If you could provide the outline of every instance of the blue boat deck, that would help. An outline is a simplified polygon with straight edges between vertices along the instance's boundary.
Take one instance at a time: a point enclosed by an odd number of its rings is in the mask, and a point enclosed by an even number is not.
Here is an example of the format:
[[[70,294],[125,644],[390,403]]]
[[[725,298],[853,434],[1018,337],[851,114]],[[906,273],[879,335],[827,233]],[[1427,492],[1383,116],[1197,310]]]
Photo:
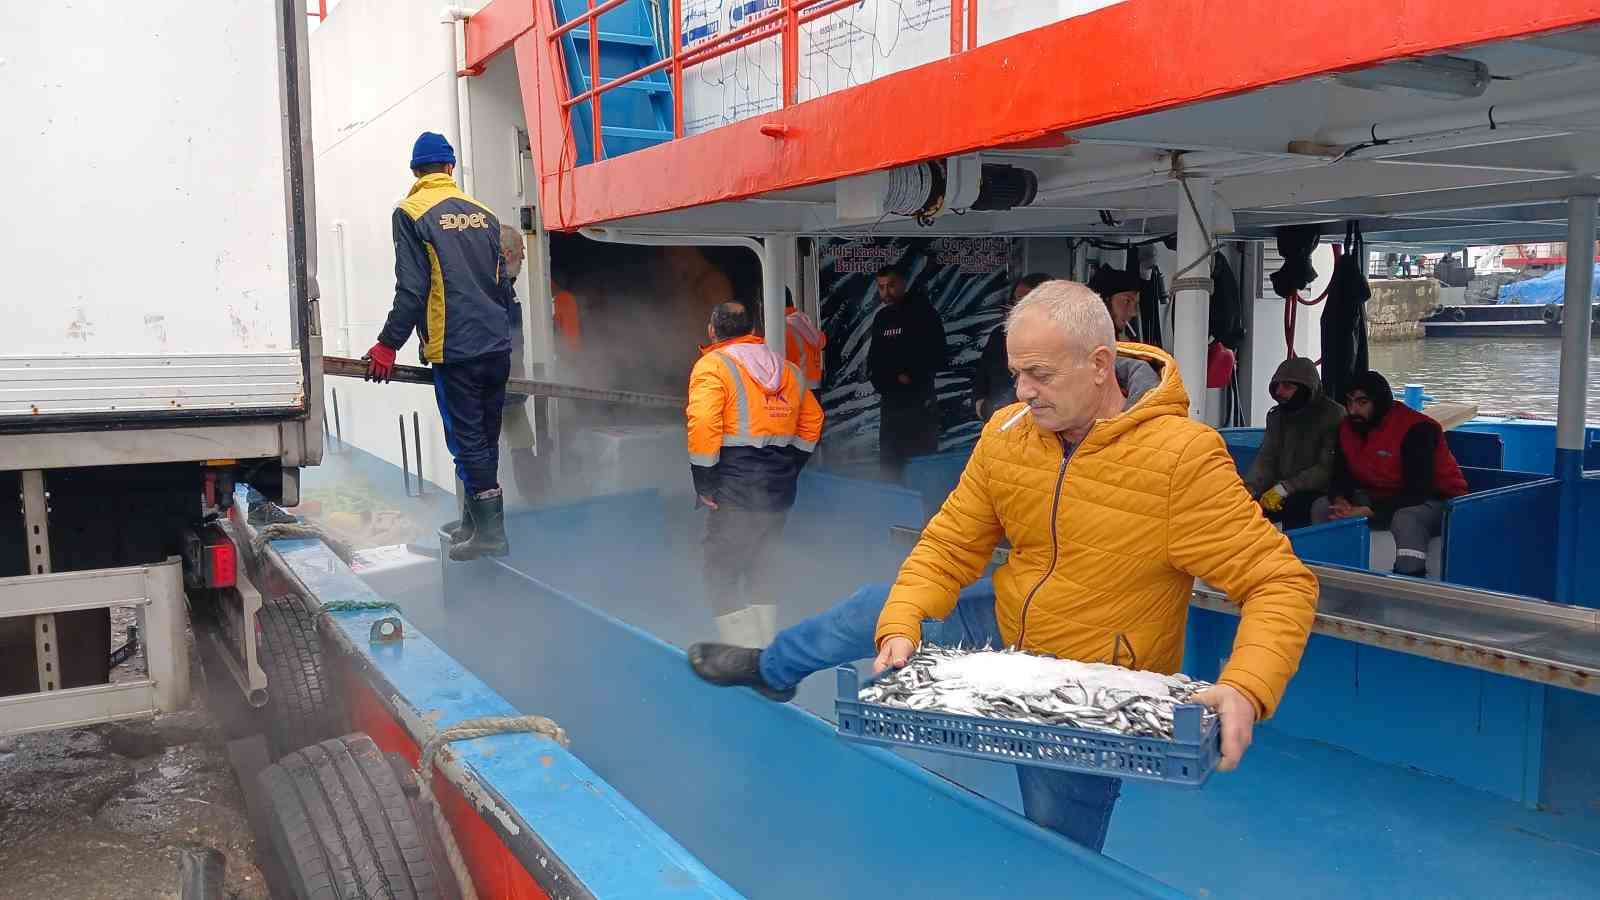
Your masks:
[[[510,521],[516,554],[505,562],[450,566],[447,583],[435,565],[375,575],[375,587],[404,605],[408,618],[522,711],[556,715],[574,734],[573,752],[725,880],[748,896],[853,895],[873,867],[841,861],[822,879],[806,871],[822,863],[804,846],[826,831],[850,831],[862,854],[897,855],[923,879],[931,865],[918,832],[901,809],[871,812],[850,801],[866,789],[851,754],[882,754],[843,744],[796,724],[797,712],[739,693],[698,686],[682,661],[662,663],[645,635],[623,636],[615,618],[678,648],[715,633],[700,590],[699,522],[686,500],[641,492],[521,513]],[[1580,730],[1567,730],[1570,746],[1546,746],[1546,754],[1568,754],[1568,765],[1547,767],[1545,792],[1575,799],[1560,812],[1538,811],[1496,794],[1283,732],[1263,725],[1242,768],[1196,791],[1128,783],[1111,826],[1106,856],[1189,896],[1414,897],[1585,896],[1600,882],[1600,793],[1595,783],[1552,783],[1590,765],[1596,752]],[[882,521],[922,522],[922,502],[913,492],[812,473],[789,527],[778,583],[784,623],[817,612],[865,581],[890,579],[903,552],[885,541]],[[995,812],[1014,821],[1015,854],[990,831],[975,837],[973,860],[946,860],[934,869],[981,869],[995,884],[1028,884],[1022,866],[1039,866],[1038,845],[1019,836],[1038,830],[1013,813]],[[1020,807],[1012,768],[996,764],[916,754],[914,760],[1011,811]],[[823,672],[804,684],[797,704],[824,718],[831,717],[832,677]],[[1437,714],[1410,685],[1394,685],[1393,700],[1419,721]],[[824,514],[835,491],[853,491],[851,508],[872,507],[871,522]],[[926,791],[885,765],[872,769],[902,799]],[[1592,734],[1594,705],[1565,707]],[[1308,678],[1299,698],[1314,704],[1322,686]],[[659,707],[694,703],[693,715]],[[734,821],[700,809],[717,803]],[[648,751],[659,743],[662,764]]]

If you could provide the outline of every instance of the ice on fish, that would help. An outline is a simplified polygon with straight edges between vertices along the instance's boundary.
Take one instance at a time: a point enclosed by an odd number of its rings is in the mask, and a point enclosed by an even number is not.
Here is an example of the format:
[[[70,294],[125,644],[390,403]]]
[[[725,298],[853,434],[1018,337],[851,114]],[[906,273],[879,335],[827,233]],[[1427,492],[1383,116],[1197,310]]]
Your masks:
[[[1083,663],[1009,650],[971,650],[922,645],[904,667],[863,688],[858,696],[861,701],[918,710],[1091,729],[1139,737],[1172,738],[1174,705],[1191,702],[1194,695],[1211,685],[1182,676],[1132,670],[1099,663]]]

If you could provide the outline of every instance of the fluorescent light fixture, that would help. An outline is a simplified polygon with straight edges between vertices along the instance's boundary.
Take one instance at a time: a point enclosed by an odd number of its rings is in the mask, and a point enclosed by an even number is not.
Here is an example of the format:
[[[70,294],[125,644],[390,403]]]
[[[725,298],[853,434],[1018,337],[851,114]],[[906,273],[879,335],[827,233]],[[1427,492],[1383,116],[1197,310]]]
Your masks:
[[[1333,77],[1339,83],[1359,89],[1408,91],[1429,96],[1450,99],[1467,99],[1479,97],[1485,92],[1491,80],[1489,69],[1483,62],[1449,55],[1401,60],[1368,69],[1337,74]]]

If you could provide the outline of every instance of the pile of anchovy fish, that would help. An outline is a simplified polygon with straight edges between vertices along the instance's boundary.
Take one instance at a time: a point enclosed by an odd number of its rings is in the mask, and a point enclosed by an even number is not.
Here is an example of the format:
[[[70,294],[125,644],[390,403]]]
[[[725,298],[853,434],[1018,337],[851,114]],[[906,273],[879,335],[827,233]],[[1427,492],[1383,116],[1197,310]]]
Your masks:
[[[1180,674],[1168,675],[1094,663],[1083,663],[1009,650],[949,648],[923,644],[900,671],[890,673],[860,690],[859,701],[896,707],[1101,731],[1133,737],[1173,739],[1173,708],[1193,701],[1194,695],[1212,685]]]

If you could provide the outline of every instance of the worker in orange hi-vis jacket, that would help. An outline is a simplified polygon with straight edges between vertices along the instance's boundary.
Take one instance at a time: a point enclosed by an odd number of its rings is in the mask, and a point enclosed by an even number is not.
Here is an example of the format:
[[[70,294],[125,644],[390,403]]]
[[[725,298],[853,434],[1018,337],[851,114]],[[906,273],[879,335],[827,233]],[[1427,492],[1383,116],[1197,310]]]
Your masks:
[[[707,331],[709,342],[691,373],[686,411],[688,448],[697,503],[708,509],[704,538],[704,576],[715,620],[723,641],[761,644],[776,632],[777,607],[763,582],[772,568],[771,552],[777,546],[789,510],[794,505],[798,478],[820,439],[824,415],[813,393],[805,387],[802,371],[766,346],[753,332],[753,318],[744,303],[726,302],[714,308]]]
[[[785,334],[787,359],[801,369],[807,388],[814,391],[820,387],[823,371],[823,352],[827,344],[826,334],[802,311],[796,308],[792,297],[786,290],[786,325]]]

